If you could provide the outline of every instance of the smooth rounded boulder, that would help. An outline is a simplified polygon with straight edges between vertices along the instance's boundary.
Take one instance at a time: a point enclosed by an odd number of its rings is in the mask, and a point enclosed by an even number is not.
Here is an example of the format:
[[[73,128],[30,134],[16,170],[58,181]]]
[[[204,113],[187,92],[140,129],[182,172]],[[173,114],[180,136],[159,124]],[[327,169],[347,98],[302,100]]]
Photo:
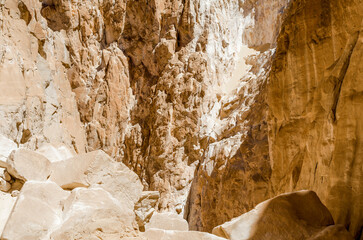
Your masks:
[[[19,179],[23,181],[33,180],[40,181],[44,181],[48,179],[50,175],[51,166],[50,162],[47,158],[40,154],[30,150],[21,148],[13,151],[8,157],[6,162],[7,166],[6,165],[7,172],[15,178]]]
[[[334,221],[330,212],[321,202],[315,192],[304,190],[291,193],[283,194],[258,204],[254,209],[232,220],[214,228],[212,232],[213,234],[233,240],[265,240],[276,239],[285,240],[306,239],[313,236],[327,227],[334,225]]]

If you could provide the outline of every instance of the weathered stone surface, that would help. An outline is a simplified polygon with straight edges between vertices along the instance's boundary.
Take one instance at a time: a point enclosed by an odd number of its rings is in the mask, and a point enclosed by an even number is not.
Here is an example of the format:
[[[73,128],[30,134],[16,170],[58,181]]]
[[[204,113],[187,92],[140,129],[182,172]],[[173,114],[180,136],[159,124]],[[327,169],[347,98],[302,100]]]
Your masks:
[[[75,154],[70,151],[66,146],[62,145],[58,146],[54,146],[50,144],[45,144],[35,151],[40,154],[41,154],[47,158],[50,162],[55,162],[67,159],[73,157]]]
[[[361,114],[363,106],[362,95],[363,88],[362,51],[363,43],[362,26],[362,16],[363,6],[362,1],[348,1],[336,0],[330,1],[321,0],[317,1],[294,1],[289,8],[279,37],[268,88],[269,122],[269,139],[272,174],[270,183],[273,195],[301,189],[313,189],[331,212],[336,223],[343,224],[358,240],[362,234],[363,222],[363,175],[362,126],[363,122]]]
[[[217,235],[231,240],[254,239],[258,240],[271,239],[307,239],[326,227],[335,224],[329,211],[320,201],[316,194],[311,191],[300,191],[298,192],[281,195],[261,203],[256,206],[253,210],[238,217],[213,229],[213,233]]]
[[[11,184],[9,182],[2,178],[0,178],[0,191],[6,192],[10,190],[11,188]]]
[[[156,210],[155,211],[156,205],[160,197],[160,193],[157,191],[143,191],[141,196],[137,203],[135,205],[134,209],[136,217],[137,222],[139,226],[139,229],[143,231],[145,230],[145,223],[149,222],[150,219],[153,214]]]
[[[307,239],[310,240],[352,240],[354,239],[352,236],[346,229],[343,225],[333,225],[328,227],[327,227],[320,232],[309,238]]]
[[[145,226],[146,231],[149,229],[155,228],[159,229],[168,230],[189,231],[188,222],[184,219],[182,217],[182,216],[172,213],[164,212],[166,213],[159,213],[155,212],[152,216],[150,220]]]
[[[158,229],[148,229],[142,236],[146,238],[148,240],[188,240],[192,239],[199,240],[221,240],[226,239],[207,233],[204,232],[188,231],[164,230]]]
[[[49,179],[65,189],[72,189],[78,187],[86,187],[90,186],[95,187],[100,187],[111,193],[113,196],[121,202],[127,202],[133,208],[134,204],[138,201],[142,193],[142,185],[137,175],[127,167],[121,163],[115,161],[104,152],[102,150],[99,150],[76,156],[72,158],[52,163],[52,172]]]
[[[121,239],[128,236],[136,236],[137,230],[137,226],[133,209],[129,206],[127,202],[119,202],[117,199],[113,198],[111,194],[100,188],[91,188],[87,189],[83,188],[76,188],[64,202],[63,213],[63,222],[53,232],[50,236],[50,238],[55,240],[72,239],[105,239],[109,240],[114,239]]]
[[[1,239],[46,239],[51,229],[57,226],[62,220],[62,203],[69,195],[69,193],[60,188],[58,185],[53,182],[49,182],[27,181],[24,185],[19,195],[1,236]]]
[[[0,99],[0,133],[12,140],[20,147],[24,147],[34,150],[43,143],[63,144],[81,153],[85,151],[85,134],[80,122],[76,102],[66,75],[66,69],[65,65],[69,64],[69,54],[65,44],[64,34],[52,31],[47,27],[47,22],[42,16],[40,12],[42,5],[41,1],[31,0],[18,1],[10,0],[0,4],[0,19],[1,24],[0,39],[0,56],[1,60],[0,71],[0,88],[2,92]],[[54,1],[58,4],[64,1]]]
[[[16,198],[12,197],[10,194],[6,193],[0,192],[0,232],[0,237],[2,233],[6,223],[7,222],[12,210],[16,200]]]
[[[6,163],[7,165],[7,172],[15,178],[23,181],[32,180],[44,181],[48,179],[50,175],[51,171],[51,163],[47,158],[42,155],[30,150],[21,148],[13,151],[9,156]]]
[[[3,164],[7,161],[6,160],[12,151],[16,149],[17,147],[16,143],[7,138],[1,134],[0,135],[0,167],[4,167],[3,168],[7,165]]]
[[[41,0],[1,0],[0,7],[0,134],[14,142],[4,148],[6,156],[14,147],[27,148],[45,155],[51,162],[62,161],[73,155],[101,149],[118,162],[123,162],[140,177],[145,190],[160,191],[160,198],[150,209],[147,202],[138,215],[138,222],[144,224],[154,211],[174,211],[181,214],[188,220],[191,229],[209,231],[214,227],[252,209],[256,204],[281,193],[302,189],[314,189],[332,212],[336,221],[343,224],[358,238],[361,234],[362,210],[360,131],[360,82],[361,0],[344,1],[308,0],[231,0],[227,1],[213,0],[114,0]],[[4,179],[7,190],[10,182],[12,190],[21,188],[24,180]],[[110,185],[117,185],[103,174],[93,174],[95,184],[100,186],[98,177],[108,179]],[[66,154],[59,146],[70,149]],[[82,186],[91,185],[85,181]]]

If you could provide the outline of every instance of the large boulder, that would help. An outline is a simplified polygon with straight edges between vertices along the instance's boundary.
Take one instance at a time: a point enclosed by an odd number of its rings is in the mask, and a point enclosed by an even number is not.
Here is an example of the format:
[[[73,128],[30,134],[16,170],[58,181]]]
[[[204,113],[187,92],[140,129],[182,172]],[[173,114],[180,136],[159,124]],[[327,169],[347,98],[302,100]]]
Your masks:
[[[5,225],[9,217],[16,200],[16,198],[7,193],[0,192],[0,237],[2,233]]]
[[[43,181],[47,180],[50,175],[50,168],[51,170],[50,162],[47,158],[42,155],[30,150],[26,149],[17,149],[12,152],[9,156],[6,162],[7,166],[6,167],[9,174],[16,178],[24,181],[31,180]]]
[[[321,202],[314,191],[302,191],[291,193],[281,195],[258,204],[253,210],[240,216],[213,229],[213,234],[233,240],[258,240],[279,239],[281,240],[306,239],[310,237],[329,226],[334,225],[333,219],[329,211]]]
[[[62,202],[69,196],[69,192],[65,191],[56,184],[52,182],[28,181],[24,185],[20,193],[2,234],[0,239],[18,239],[37,240],[46,238],[51,231],[51,229],[56,227],[62,220]]]
[[[17,149],[17,144],[13,141],[7,138],[1,134],[0,135],[0,167],[6,167],[6,163],[5,165],[6,160],[9,155],[13,150]]]
[[[353,238],[352,236],[346,229],[343,225],[337,224],[339,225],[332,225],[325,228],[321,231],[309,238],[307,239],[310,240],[353,240]]]
[[[64,213],[63,211],[64,221],[51,235],[51,239],[55,240],[74,239],[82,240],[97,239],[103,239],[107,240],[116,239],[120,239],[124,237],[134,237],[137,233],[137,226],[133,210],[127,203],[121,203],[111,196],[112,195],[101,188],[75,188],[72,192],[68,199],[64,203]]]
[[[130,169],[120,162],[116,162],[101,150],[79,155],[72,158],[52,163],[52,171],[50,179],[55,182],[64,189],[73,189],[77,187],[87,187],[91,186],[96,187],[100,187],[111,193],[113,196],[121,202],[128,202],[132,208],[139,199],[141,195],[143,187],[137,175],[133,172]]]
[[[141,235],[148,240],[225,240],[225,238],[222,238],[205,232],[187,231],[168,230],[156,229],[150,229]]]
[[[178,215],[174,213],[167,212],[163,213],[159,213],[155,212],[152,216],[149,222],[145,225],[145,229],[147,230],[153,228],[161,229],[166,230],[172,230],[187,231],[189,230],[188,223],[188,222],[179,215]]]
[[[145,224],[150,221],[151,216],[152,216],[155,211],[155,208],[158,201],[160,197],[160,193],[157,191],[143,191],[141,196],[137,203],[136,203],[134,207],[134,211],[136,215],[136,219],[138,224],[141,231],[145,231]]]
[[[65,145],[55,146],[51,144],[45,144],[35,151],[40,154],[41,154],[51,161],[52,162],[60,161],[63,160],[74,157],[75,154],[70,151]]]

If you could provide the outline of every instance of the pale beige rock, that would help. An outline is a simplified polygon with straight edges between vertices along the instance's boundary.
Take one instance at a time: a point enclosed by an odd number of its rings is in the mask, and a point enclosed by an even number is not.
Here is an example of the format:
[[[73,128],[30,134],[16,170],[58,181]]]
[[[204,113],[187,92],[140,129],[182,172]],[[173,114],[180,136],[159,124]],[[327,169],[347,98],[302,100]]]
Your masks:
[[[212,229],[214,234],[233,240],[255,239],[261,240],[266,239],[307,239],[328,226],[333,225],[334,221],[329,211],[320,201],[317,195],[311,191],[301,191],[297,192],[284,194],[258,204],[253,210]]]
[[[310,189],[314,190],[333,215],[335,222],[346,226],[355,238],[361,238],[363,225],[363,180],[362,167],[363,163],[362,114],[363,103],[362,99],[363,85],[362,51],[363,47],[362,18],[363,5],[361,1],[355,1],[334,0],[302,1],[298,0],[293,2],[287,11],[287,15],[279,36],[275,59],[273,62],[268,89],[269,121],[269,144],[272,172],[270,184],[274,194],[304,189]]]
[[[189,231],[164,230],[158,229],[149,229],[143,234],[141,235],[146,238],[148,239],[146,240],[192,240],[190,239],[197,240],[222,240],[226,238],[219,237],[208,233],[203,232]]]
[[[3,174],[4,178],[4,180],[9,182],[12,178],[11,179],[11,175],[7,172],[9,171],[4,170]]]
[[[96,187],[100,187],[111,193],[113,196],[121,202],[128,202],[132,208],[139,199],[142,193],[143,188],[138,176],[122,163],[115,161],[104,152],[101,150],[79,155],[72,158],[52,163],[50,180],[55,182],[64,189],[72,189],[76,187],[86,187],[91,186]]]
[[[4,135],[0,134],[0,167],[3,167],[4,169],[5,165],[4,162],[6,162],[6,160],[10,154],[13,150],[17,149],[17,147],[16,143],[5,137]]]
[[[145,230],[145,223],[149,222],[150,219],[153,214],[156,210],[155,211],[156,205],[160,197],[160,193],[157,191],[143,191],[141,196],[137,203],[135,204],[134,208],[137,222],[139,226],[139,229],[143,231]]]
[[[125,202],[121,202],[111,196],[112,195],[101,188],[77,188],[72,191],[69,197],[64,203],[63,214],[63,222],[53,232],[49,238],[56,240],[73,239],[103,239],[108,240],[136,236],[137,230],[137,226],[133,209]]]
[[[55,162],[67,159],[73,157],[75,154],[70,151],[66,146],[62,145],[58,146],[54,146],[51,144],[45,144],[35,151],[40,154],[41,154],[47,158],[50,162]]]
[[[0,237],[2,233],[6,223],[7,222],[10,215],[13,207],[15,203],[16,199],[16,198],[7,193],[0,192],[0,233]]]
[[[26,181],[19,195],[1,236],[2,239],[27,239],[32,240],[47,239],[50,230],[62,222],[62,210],[63,202],[69,195],[69,193],[60,188],[55,182]]]
[[[50,161],[42,155],[39,154],[30,150],[24,149],[21,148],[12,152],[8,158],[6,164],[7,162],[7,172],[11,175],[16,178],[24,181],[31,180],[36,180],[43,181],[47,180],[50,175]]]
[[[42,17],[41,12],[42,5],[41,1],[31,0],[15,1],[11,0],[1,5],[0,17],[2,29],[0,35],[0,54],[1,58],[0,75],[0,87],[2,91],[0,98],[0,133],[13,140],[21,147],[25,147],[34,150],[43,143],[64,144],[69,148],[73,148],[81,154],[85,149],[85,133],[79,119],[76,101],[65,73],[67,63],[62,56],[69,59],[69,53],[65,45],[65,39],[60,39],[59,34],[52,31],[48,28],[46,20]],[[59,48],[60,44],[64,46]]]
[[[11,184],[9,182],[2,178],[0,178],[0,191],[6,192],[10,190],[11,188]]]
[[[162,213],[154,212],[150,220],[145,226],[146,231],[153,228],[161,229],[166,230],[170,230],[187,231],[189,230],[188,223],[188,222],[179,215],[174,213],[170,213],[166,212]]]

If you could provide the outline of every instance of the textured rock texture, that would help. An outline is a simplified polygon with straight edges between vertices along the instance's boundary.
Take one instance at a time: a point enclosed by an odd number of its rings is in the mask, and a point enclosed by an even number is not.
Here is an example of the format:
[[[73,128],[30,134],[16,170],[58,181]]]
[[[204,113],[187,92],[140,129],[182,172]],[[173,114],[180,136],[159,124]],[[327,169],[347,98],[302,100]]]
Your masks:
[[[352,240],[353,238],[345,228],[339,225],[335,225],[332,217],[329,211],[320,201],[316,194],[311,191],[300,191],[295,193],[284,194],[258,204],[253,210],[214,228],[213,233],[219,236],[234,240],[254,239],[258,240],[271,239],[312,239],[316,238],[327,239],[342,239]],[[330,231],[334,234],[329,234]]]
[[[362,196],[363,192],[362,149],[362,95],[363,78],[362,71],[362,49],[363,37],[362,33],[363,7],[362,1],[294,1],[290,7],[278,39],[278,46],[272,68],[268,94],[269,114],[269,142],[272,173],[271,178],[271,190],[273,195],[298,189],[314,189],[331,212],[336,222],[345,225],[357,239],[362,233],[363,225],[363,207]]]
[[[53,238],[77,238],[80,232],[88,233],[83,238],[145,237],[138,234],[137,225],[143,231],[155,211],[168,211],[185,217],[191,230],[210,231],[218,225],[249,211],[259,203],[282,193],[303,189],[313,189],[331,212],[335,222],[344,225],[358,240],[362,235],[363,212],[361,119],[362,99],[361,78],[363,4],[361,0],[208,0],[0,0],[0,190],[6,194],[6,205],[10,206],[28,180],[52,181],[76,198],[70,205],[89,207],[92,211],[86,213],[70,208],[61,213],[72,218],[57,224],[59,232],[46,232]],[[123,207],[112,203],[121,199],[127,201],[138,217],[126,224],[129,228],[115,229],[91,225],[73,218],[79,214],[90,220],[99,213],[102,219],[113,207],[117,208],[109,224],[120,218]],[[188,236],[174,230],[159,230],[149,235],[167,239]],[[109,207],[101,208],[94,202],[84,200],[89,196],[95,196],[97,191]],[[316,238],[341,232],[340,226],[316,234]],[[201,233],[187,233],[196,238],[212,238]],[[34,229],[33,234],[43,234],[41,229]],[[71,224],[81,225],[76,229],[70,229]],[[115,231],[124,232],[120,235],[113,235]],[[9,211],[0,214],[6,218]]]

